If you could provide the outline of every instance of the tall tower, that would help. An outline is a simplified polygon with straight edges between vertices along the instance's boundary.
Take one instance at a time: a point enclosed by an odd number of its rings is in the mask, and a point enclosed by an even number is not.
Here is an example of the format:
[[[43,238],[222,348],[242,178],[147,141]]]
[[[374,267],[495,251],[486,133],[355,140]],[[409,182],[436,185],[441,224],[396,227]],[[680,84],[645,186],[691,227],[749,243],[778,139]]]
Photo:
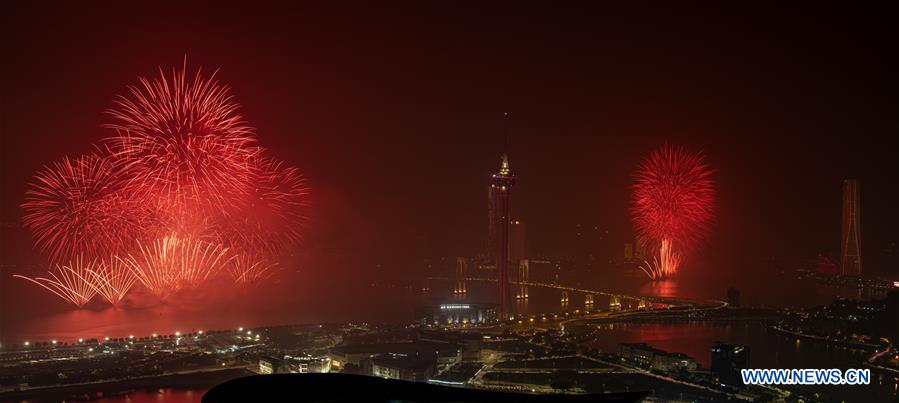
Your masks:
[[[843,181],[843,192],[841,246],[841,257],[840,274],[846,276],[861,276],[860,226],[860,206],[859,183],[857,179],[847,179]]]
[[[504,317],[510,313],[509,269],[510,263],[510,200],[511,192],[516,180],[515,176],[511,171],[508,157],[505,153],[502,157],[500,170],[491,176],[491,182],[488,191],[490,224],[488,238],[488,247],[492,246],[493,250],[488,250],[488,254],[492,255],[492,260],[496,265],[498,276],[498,280],[500,312]]]

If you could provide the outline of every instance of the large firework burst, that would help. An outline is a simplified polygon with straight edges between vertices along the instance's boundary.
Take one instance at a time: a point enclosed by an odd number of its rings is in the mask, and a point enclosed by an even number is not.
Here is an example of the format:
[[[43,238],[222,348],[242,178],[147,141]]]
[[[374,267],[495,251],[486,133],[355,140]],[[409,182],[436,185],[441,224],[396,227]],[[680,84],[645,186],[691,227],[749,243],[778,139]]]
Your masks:
[[[97,292],[113,305],[121,303],[132,286],[139,283],[163,299],[183,289],[198,287],[213,277],[229,274],[238,286],[259,281],[271,275],[277,255],[301,243],[307,222],[310,192],[305,179],[298,169],[265,155],[250,127],[243,121],[229,88],[218,83],[214,73],[205,79],[199,70],[189,76],[186,65],[168,75],[161,71],[155,79],[140,78],[138,85],[129,87],[129,95],[116,98],[116,107],[107,111],[114,121],[104,126],[114,131],[93,154],[65,159],[39,171],[26,194],[24,223],[32,232],[36,247],[48,256],[52,263],[67,262],[77,256],[95,262],[82,270],[60,265],[52,278],[27,278],[80,307]]]
[[[692,153],[681,147],[664,145],[656,150],[642,162],[634,177],[632,204],[631,210],[639,241],[648,249],[658,251],[653,264],[648,264],[643,268],[652,279],[667,277],[675,273],[683,260],[683,256],[697,245],[706,234],[712,219],[715,202],[715,186],[711,177],[712,171],[705,162],[702,154]]]
[[[179,71],[173,70],[170,78],[160,69],[157,79],[140,78],[140,86],[129,86],[130,96],[121,96],[116,99],[117,108],[106,111],[115,121],[104,126],[116,130],[117,135],[108,139],[108,146],[115,157],[122,161],[125,173],[134,186],[134,190],[149,195],[169,208],[211,208],[220,209],[232,207],[235,200],[240,200],[253,189],[251,163],[262,150],[254,145],[256,141],[251,129],[237,112],[239,105],[234,101],[229,88],[221,85],[214,79],[215,73],[204,79],[199,69],[192,78],[188,76],[186,65]]]

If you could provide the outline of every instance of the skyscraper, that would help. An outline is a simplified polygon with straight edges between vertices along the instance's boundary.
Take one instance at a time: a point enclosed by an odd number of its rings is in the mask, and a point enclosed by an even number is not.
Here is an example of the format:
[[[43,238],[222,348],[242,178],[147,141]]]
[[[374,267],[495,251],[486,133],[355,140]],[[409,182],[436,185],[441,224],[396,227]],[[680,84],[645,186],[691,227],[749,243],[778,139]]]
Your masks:
[[[861,276],[860,226],[860,207],[859,184],[858,180],[852,179],[843,180],[842,230],[841,235],[841,251],[840,274],[844,276]]]
[[[510,261],[510,194],[516,180],[515,176],[511,171],[507,155],[503,154],[500,170],[491,176],[491,182],[488,191],[489,210],[488,215],[489,220],[488,235],[488,257],[496,264],[499,293],[498,294],[501,313],[504,317],[510,313],[509,271]]]
[[[733,385],[738,385],[742,384],[741,373],[741,369],[749,368],[749,348],[745,346],[719,342],[715,342],[712,347],[711,352],[711,372],[718,377],[720,382]]]

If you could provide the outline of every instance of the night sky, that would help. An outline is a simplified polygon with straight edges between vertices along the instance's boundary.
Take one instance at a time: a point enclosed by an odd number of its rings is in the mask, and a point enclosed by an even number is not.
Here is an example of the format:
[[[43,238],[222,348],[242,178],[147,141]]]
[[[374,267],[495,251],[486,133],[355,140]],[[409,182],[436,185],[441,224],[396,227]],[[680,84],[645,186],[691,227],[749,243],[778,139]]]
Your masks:
[[[255,127],[262,146],[305,171],[315,192],[315,220],[305,249],[311,260],[336,262],[337,271],[317,271],[313,263],[304,268],[306,281],[372,270],[379,263],[384,277],[400,278],[420,270],[422,259],[481,253],[485,243],[488,175],[497,169],[507,134],[513,171],[520,177],[513,201],[514,215],[527,223],[528,252],[556,255],[607,250],[616,255],[633,236],[628,211],[631,175],[644,155],[665,142],[703,151],[716,172],[720,198],[718,218],[694,270],[753,270],[753,262],[769,257],[798,259],[839,252],[841,179],[852,176],[861,180],[864,270],[882,274],[898,274],[895,243],[899,241],[899,84],[894,10],[825,8],[749,9],[716,3],[687,10],[664,6],[595,9],[524,7],[514,2],[485,9],[479,3],[445,4],[426,8],[279,8],[275,5],[231,6],[217,4],[133,7],[44,4],[4,11],[2,94],[2,266],[22,269],[40,259],[21,223],[21,204],[29,178],[44,164],[90,151],[93,144],[111,134],[100,126],[111,119],[102,112],[138,78],[181,64],[186,54],[189,66],[220,70],[217,77],[232,88],[247,121]],[[610,232],[604,239],[575,243],[578,227]]]

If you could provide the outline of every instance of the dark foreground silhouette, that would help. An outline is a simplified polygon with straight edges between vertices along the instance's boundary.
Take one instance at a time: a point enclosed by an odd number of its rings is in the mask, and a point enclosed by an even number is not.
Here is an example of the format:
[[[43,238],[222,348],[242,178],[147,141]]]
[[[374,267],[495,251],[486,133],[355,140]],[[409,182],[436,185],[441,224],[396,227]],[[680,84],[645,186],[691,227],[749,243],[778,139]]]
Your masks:
[[[644,392],[575,395],[549,394],[528,394],[461,388],[348,374],[276,374],[251,376],[229,380],[209,390],[203,397],[203,403],[283,401],[304,402],[380,401],[403,402],[623,402],[637,402],[648,394]]]

